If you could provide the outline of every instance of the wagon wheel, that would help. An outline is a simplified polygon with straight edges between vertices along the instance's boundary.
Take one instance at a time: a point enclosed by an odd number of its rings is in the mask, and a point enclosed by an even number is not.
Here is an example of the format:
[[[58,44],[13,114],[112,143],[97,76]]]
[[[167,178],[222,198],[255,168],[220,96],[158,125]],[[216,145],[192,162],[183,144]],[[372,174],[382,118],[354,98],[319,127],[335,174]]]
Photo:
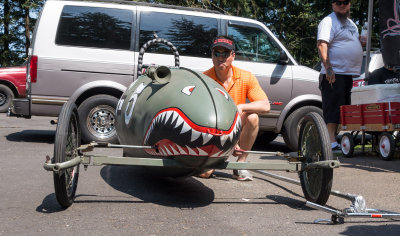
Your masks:
[[[80,136],[78,112],[75,103],[67,102],[63,106],[58,119],[54,147],[54,154],[53,163],[58,163],[67,161],[72,159],[78,155],[77,147],[79,147],[81,138]],[[56,198],[60,205],[66,208],[70,206],[73,202],[78,182],[79,172],[79,165],[67,169],[58,171],[53,173]]]
[[[332,154],[329,136],[325,123],[320,115],[314,112],[311,112],[306,114],[300,126],[299,141],[299,155],[303,157],[301,162],[310,163],[318,161],[332,160]],[[323,168],[314,168],[305,170],[299,172],[300,181],[305,198],[309,201],[322,205],[324,205],[327,201],[331,192],[333,176],[333,169]]]
[[[378,139],[378,145],[379,153],[382,159],[385,160],[391,160],[393,156],[395,149],[395,144],[394,137],[389,133],[385,132],[381,134]]]
[[[352,156],[354,152],[354,146],[355,148],[354,140],[353,136],[349,133],[344,133],[341,139],[341,148],[343,155],[343,156],[348,158],[352,157]]]

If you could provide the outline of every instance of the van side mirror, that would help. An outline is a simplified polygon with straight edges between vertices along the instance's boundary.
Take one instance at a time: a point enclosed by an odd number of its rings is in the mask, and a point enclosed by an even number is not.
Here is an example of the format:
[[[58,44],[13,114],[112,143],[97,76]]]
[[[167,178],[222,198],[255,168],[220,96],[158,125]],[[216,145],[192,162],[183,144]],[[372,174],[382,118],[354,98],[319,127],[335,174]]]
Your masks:
[[[279,60],[278,64],[283,65],[285,65],[289,63],[289,59],[286,53],[282,50],[281,49],[280,54]]]

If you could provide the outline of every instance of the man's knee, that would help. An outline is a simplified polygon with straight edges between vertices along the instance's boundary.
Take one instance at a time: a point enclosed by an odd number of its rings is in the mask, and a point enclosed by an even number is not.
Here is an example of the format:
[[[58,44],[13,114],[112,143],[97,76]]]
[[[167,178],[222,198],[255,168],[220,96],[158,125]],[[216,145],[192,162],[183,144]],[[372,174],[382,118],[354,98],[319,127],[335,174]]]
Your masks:
[[[246,119],[247,119],[247,120],[246,124],[247,122],[251,127],[256,128],[258,128],[259,124],[259,118],[258,114],[254,113],[250,114],[249,114]]]

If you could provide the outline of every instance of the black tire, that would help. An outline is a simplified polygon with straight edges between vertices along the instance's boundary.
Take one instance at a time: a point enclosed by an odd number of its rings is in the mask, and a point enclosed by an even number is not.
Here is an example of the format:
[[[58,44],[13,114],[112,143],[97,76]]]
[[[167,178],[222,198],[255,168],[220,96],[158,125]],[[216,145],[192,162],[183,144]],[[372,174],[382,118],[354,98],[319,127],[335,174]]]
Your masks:
[[[256,146],[261,146],[266,145],[275,140],[278,135],[279,134],[269,131],[265,131],[259,135],[256,140],[255,143]]]
[[[54,147],[54,154],[53,163],[58,163],[67,161],[72,159],[78,155],[77,149],[80,145],[80,134],[78,112],[75,104],[67,101],[63,106],[58,118]],[[58,201],[60,205],[66,208],[72,204],[74,199],[77,187],[79,175],[79,165],[53,173],[54,184],[57,201]]]
[[[286,119],[283,125],[281,132],[283,138],[285,142],[288,147],[289,148],[294,151],[297,151],[298,145],[298,139],[299,135],[300,125],[305,115],[310,112],[314,112],[318,113],[322,118],[323,116],[322,108],[321,110],[319,107],[311,106],[305,106],[299,108],[289,115]]]
[[[394,138],[392,134],[387,132],[384,132],[379,136],[378,141],[378,145],[379,153],[382,159],[386,161],[390,160],[394,157],[393,156],[395,149],[395,142]]]
[[[300,128],[299,145],[298,149],[304,163],[309,163],[319,161],[332,160],[332,152],[330,145],[328,130],[322,117],[318,113],[312,112],[305,115]],[[330,195],[332,186],[333,176],[333,169],[323,168],[314,168],[299,172],[300,181],[305,198],[309,201],[322,205],[326,203]]]
[[[354,149],[355,145],[353,136],[349,133],[345,133],[342,135],[341,142],[341,147],[342,153],[344,157],[348,158],[352,157],[353,153],[354,153]]]
[[[118,140],[115,127],[116,114],[115,112],[118,101],[118,98],[108,95],[96,95],[86,99],[78,108],[78,112],[81,126],[82,142],[85,143],[89,143],[93,141],[100,142],[118,143]]]
[[[2,113],[7,112],[8,108],[11,104],[12,100],[14,97],[14,95],[11,89],[8,87],[2,84],[0,84],[0,113]]]

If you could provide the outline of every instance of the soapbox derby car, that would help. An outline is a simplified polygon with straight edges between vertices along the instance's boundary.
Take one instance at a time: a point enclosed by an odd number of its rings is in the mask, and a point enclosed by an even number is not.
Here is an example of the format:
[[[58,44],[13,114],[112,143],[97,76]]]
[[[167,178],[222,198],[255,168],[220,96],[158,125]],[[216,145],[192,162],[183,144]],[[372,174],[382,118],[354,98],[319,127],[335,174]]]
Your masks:
[[[69,207],[73,202],[78,182],[80,164],[86,169],[89,165],[128,165],[141,166],[159,174],[171,177],[181,177],[194,176],[211,169],[281,170],[298,172],[305,198],[312,202],[323,205],[327,202],[331,191],[333,176],[333,168],[339,167],[339,161],[333,159],[326,126],[321,116],[313,112],[308,113],[302,121],[299,134],[299,146],[298,153],[262,152],[266,154],[285,157],[287,161],[280,163],[267,163],[231,162],[226,160],[232,154],[239,139],[241,128],[241,122],[236,106],[225,89],[209,77],[179,66],[179,54],[174,46],[164,39],[156,38],[145,44],[140,51],[138,63],[138,73],[143,74],[136,79],[121,97],[116,109],[116,128],[120,143],[119,145],[107,143],[92,143],[80,146],[79,119],[76,104],[69,102],[65,103],[58,118],[54,147],[54,158],[47,157],[43,168],[53,172],[55,191],[57,200],[62,207]],[[157,66],[149,66],[142,71],[142,58],[147,47],[155,43],[164,43],[171,48],[175,56],[175,67]],[[116,157],[90,154],[95,147],[123,148],[123,157]]]

